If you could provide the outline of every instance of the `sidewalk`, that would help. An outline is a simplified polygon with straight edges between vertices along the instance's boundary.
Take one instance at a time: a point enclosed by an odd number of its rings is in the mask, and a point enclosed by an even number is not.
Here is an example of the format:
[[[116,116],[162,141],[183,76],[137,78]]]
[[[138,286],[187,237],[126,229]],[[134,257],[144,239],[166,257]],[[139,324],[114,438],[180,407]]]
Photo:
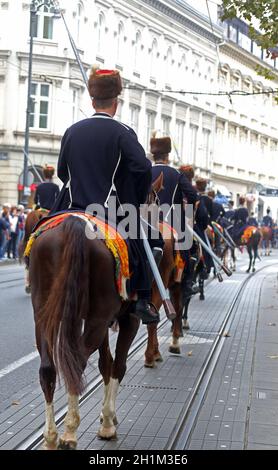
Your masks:
[[[188,445],[188,449],[278,449],[278,287],[278,265],[259,273],[253,278],[248,291],[244,293],[239,305],[226,342],[215,370],[206,396]]]
[[[5,258],[1,259],[0,260],[0,267],[3,266],[17,264],[19,263],[18,260],[11,259]]]

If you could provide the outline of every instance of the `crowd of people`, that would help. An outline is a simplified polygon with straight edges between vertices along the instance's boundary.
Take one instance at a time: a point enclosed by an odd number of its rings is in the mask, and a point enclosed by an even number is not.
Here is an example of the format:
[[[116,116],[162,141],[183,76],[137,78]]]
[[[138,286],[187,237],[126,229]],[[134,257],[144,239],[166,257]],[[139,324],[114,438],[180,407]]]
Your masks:
[[[23,205],[12,206],[8,203],[4,203],[2,207],[1,215],[0,220],[0,262],[6,258],[11,259],[18,259],[18,249],[20,241],[24,238],[24,230],[26,217],[29,210],[25,210]]]

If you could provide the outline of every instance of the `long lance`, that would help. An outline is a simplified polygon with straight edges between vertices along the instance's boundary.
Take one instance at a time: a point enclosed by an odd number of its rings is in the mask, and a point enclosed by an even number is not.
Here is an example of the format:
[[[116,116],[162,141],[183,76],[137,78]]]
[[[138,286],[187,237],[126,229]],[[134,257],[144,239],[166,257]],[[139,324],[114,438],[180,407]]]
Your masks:
[[[233,248],[236,248],[237,247],[231,236],[226,228],[224,228],[224,231],[226,236],[230,241],[232,245]]]
[[[222,233],[215,224],[216,223],[212,221],[211,224],[215,233],[219,235],[227,245],[231,248],[233,248],[233,247],[228,240]]]
[[[223,278],[220,272],[219,265],[217,265],[214,258],[212,258],[213,263],[216,275],[220,283],[221,282],[223,281]],[[207,244],[210,249],[211,247],[211,245],[207,235],[206,230],[204,233],[206,241]]]
[[[155,260],[151,249],[144,229],[141,220],[140,222],[140,231],[143,242],[144,247],[150,266],[162,300],[167,318],[170,320],[174,320],[176,317],[176,313],[171,301],[168,295],[163,282]]]
[[[201,238],[192,228],[189,224],[187,224],[187,228],[192,235],[202,246],[223,270],[227,275],[227,276],[231,276],[232,275],[232,271],[224,265],[221,261],[215,254]]]

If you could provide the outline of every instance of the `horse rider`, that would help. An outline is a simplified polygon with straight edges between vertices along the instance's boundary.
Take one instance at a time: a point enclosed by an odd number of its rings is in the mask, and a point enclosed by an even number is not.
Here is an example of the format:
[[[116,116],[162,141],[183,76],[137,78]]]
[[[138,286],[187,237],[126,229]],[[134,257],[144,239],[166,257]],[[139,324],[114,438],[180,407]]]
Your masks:
[[[152,175],[151,170],[151,163],[146,157],[145,151],[138,141],[136,133],[128,126],[113,119],[117,110],[118,98],[122,90],[122,82],[118,70],[103,70],[93,67],[88,80],[88,86],[95,112],[91,117],[77,122],[67,129],[62,139],[58,165],[58,176],[64,183],[60,199],[53,209],[57,211],[67,209],[90,210],[90,205],[100,205],[106,209],[113,197],[119,209],[124,204],[131,204],[136,211],[137,223],[139,219],[139,205],[144,204],[151,188]],[[136,317],[142,319],[143,323],[159,322],[159,313],[150,305],[151,291],[151,277],[142,240],[137,230],[137,235],[133,239],[128,239],[129,248],[134,256],[130,256],[131,270],[133,274],[130,281],[130,292],[137,292],[138,299],[132,312]],[[113,222],[117,224],[122,218],[116,212]],[[157,240],[158,247],[161,242]]]
[[[234,207],[234,201],[232,200],[231,199],[228,203],[228,210],[225,211],[225,218],[229,220],[230,221],[232,221],[234,217],[235,212]]]
[[[163,189],[159,191],[159,195],[160,205],[165,205],[166,210],[163,213],[162,218],[171,226],[177,229],[178,235],[180,241],[185,241],[184,237],[185,231],[185,216],[184,203],[195,205],[197,198],[197,193],[190,182],[185,175],[178,170],[170,166],[169,157],[172,145],[170,137],[163,137],[157,138],[154,132],[150,142],[150,151],[152,155],[154,163],[152,169],[152,177],[153,181],[163,172]],[[192,280],[190,277],[190,256],[189,249],[185,249],[180,252],[186,264],[183,279],[183,290],[187,292],[191,295],[195,293],[192,289]]]
[[[207,180],[204,178],[200,177],[195,180],[195,183],[199,198],[201,206],[205,207],[207,212],[207,225],[210,224],[213,219],[213,202],[211,198],[206,194]],[[203,249],[203,253],[207,270],[208,274],[213,266],[213,262],[211,256]],[[205,234],[204,236],[205,226],[198,233],[206,244]]]
[[[258,227],[258,222],[255,216],[254,217],[254,212],[251,212],[251,214],[247,221],[247,223],[249,226],[253,226]]]
[[[267,215],[264,216],[262,222],[262,226],[272,228],[273,224],[273,221],[270,215],[269,216],[270,212],[270,209],[267,209]]]
[[[35,194],[34,198],[34,202],[37,208],[41,208],[43,209],[50,210],[54,204],[59,194],[59,186],[53,182],[53,178],[55,171],[54,167],[49,165],[44,165],[43,171],[44,181],[38,185]]]
[[[245,197],[241,196],[239,198],[239,206],[235,211],[234,218],[233,237],[235,241],[239,241],[244,231],[244,230],[247,226],[247,222],[249,215],[247,208],[244,206],[245,202]]]
[[[206,194],[211,198],[212,202],[212,212],[210,220],[211,222],[215,222],[220,224],[223,217],[225,217],[225,211],[221,203],[215,201],[215,190],[211,190]],[[221,248],[220,244],[221,242],[220,237],[218,233],[215,233],[215,251],[218,256],[221,252]]]
[[[190,250],[190,273],[186,273],[187,282],[186,286],[185,297],[186,298],[194,294],[199,292],[199,288],[194,284],[194,280],[196,275],[195,269],[197,263],[198,264],[199,282],[199,287],[207,277],[206,267],[202,257],[198,260],[198,244],[194,239],[192,247]],[[207,229],[208,221],[209,221],[207,208],[204,203],[204,199],[201,199],[197,192],[197,203],[195,204],[194,225],[194,231],[205,241],[204,231]],[[191,184],[195,175],[194,169],[192,165],[184,165],[179,168],[179,171],[185,175]],[[190,279],[192,282],[192,289],[191,287],[192,294],[190,294]]]

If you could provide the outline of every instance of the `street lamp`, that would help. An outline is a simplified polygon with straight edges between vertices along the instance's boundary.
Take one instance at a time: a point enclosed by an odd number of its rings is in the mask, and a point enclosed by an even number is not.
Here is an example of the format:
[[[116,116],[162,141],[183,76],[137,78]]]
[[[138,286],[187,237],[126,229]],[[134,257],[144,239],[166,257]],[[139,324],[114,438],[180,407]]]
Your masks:
[[[33,48],[34,31],[36,20],[36,15],[38,11],[42,6],[46,6],[50,9],[51,7],[55,7],[53,0],[32,0],[30,7],[30,40],[29,55],[28,72],[27,95],[26,119],[25,132],[24,155],[23,185],[23,194],[21,199],[21,203],[26,207],[28,203],[28,197],[30,194],[30,190],[28,184],[28,169],[29,147],[29,140],[30,118],[32,107],[31,93],[32,75]],[[53,14],[57,13],[57,9],[55,9]]]

